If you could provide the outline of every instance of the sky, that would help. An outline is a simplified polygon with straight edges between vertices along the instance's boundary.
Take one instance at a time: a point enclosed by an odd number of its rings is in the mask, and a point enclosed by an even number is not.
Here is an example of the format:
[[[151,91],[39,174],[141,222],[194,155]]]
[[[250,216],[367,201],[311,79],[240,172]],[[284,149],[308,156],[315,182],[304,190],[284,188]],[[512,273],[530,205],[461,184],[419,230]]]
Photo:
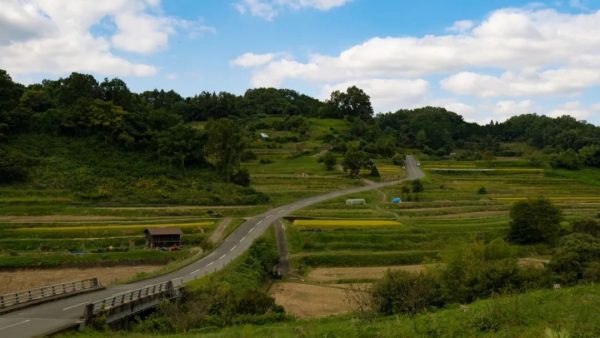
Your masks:
[[[0,68],[7,70],[16,81],[26,84],[67,76],[74,71],[92,74],[98,79],[117,77],[126,81],[132,90],[172,89],[187,97],[205,91],[227,91],[242,95],[248,88],[265,87],[290,88],[320,99],[327,99],[331,92],[356,85],[369,94],[377,113],[429,105],[444,107],[476,122],[503,121],[513,115],[535,113],[553,116],[568,115],[600,125],[600,0],[558,0],[537,2],[510,0],[439,0],[419,1],[375,0],[200,0],[0,0]]]

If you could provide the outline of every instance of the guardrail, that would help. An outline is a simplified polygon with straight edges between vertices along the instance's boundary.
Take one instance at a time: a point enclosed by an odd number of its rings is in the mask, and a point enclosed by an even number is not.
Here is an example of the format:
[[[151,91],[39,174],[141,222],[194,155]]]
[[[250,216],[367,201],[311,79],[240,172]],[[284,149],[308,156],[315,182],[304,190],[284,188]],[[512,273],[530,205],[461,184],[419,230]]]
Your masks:
[[[40,303],[49,300],[66,297],[84,292],[95,290],[102,288],[98,278],[92,278],[78,281],[52,285],[39,288],[22,291],[15,293],[0,295],[0,313],[8,312],[28,306]]]
[[[92,303],[87,304],[84,310],[83,325],[90,325],[98,317],[105,316],[108,323],[130,316],[155,306],[167,299],[178,298],[181,285],[175,286],[174,280],[162,283],[152,285],[142,288],[126,292]]]

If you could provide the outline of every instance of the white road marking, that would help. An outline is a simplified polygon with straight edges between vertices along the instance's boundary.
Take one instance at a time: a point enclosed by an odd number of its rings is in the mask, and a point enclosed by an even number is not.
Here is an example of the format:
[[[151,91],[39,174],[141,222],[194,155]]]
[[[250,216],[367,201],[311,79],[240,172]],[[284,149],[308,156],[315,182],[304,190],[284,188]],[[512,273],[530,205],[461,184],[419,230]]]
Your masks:
[[[253,232],[254,230],[254,228],[251,228],[248,233],[249,234]]]
[[[199,270],[196,270],[190,273],[192,275],[194,275],[200,271],[202,269],[197,269]]]
[[[0,328],[0,330],[4,330],[10,328],[20,325],[24,324],[31,321],[29,318],[28,320],[26,320],[16,323]]]
[[[214,262],[210,262],[210,263],[206,265],[209,266],[210,266],[214,264]]]
[[[233,246],[230,250],[230,252],[236,249],[237,247],[237,245]]]
[[[75,305],[64,308],[63,311],[66,311],[70,309],[84,305],[90,302],[85,302],[83,303],[82,303]]]
[[[241,243],[242,242],[246,239],[246,236],[245,236],[241,238],[239,242]]]
[[[224,254],[218,259],[220,260],[226,257],[226,255]]]
[[[258,222],[257,225],[261,225],[263,222],[263,220],[262,220]]]

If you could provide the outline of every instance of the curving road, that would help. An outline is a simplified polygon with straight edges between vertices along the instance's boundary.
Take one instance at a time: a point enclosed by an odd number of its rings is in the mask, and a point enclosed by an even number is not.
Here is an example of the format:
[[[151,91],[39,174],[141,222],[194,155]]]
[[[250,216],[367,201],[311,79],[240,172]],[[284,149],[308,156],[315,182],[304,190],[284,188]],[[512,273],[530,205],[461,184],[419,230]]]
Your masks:
[[[254,240],[263,234],[274,221],[285,216],[289,213],[320,202],[350,194],[358,193],[393,185],[406,180],[414,180],[424,176],[414,157],[406,156],[406,178],[400,181],[394,181],[347,189],[312,197],[273,209],[249,219],[228,236],[223,243],[207,256],[177,271],[158,277],[130,284],[116,286],[100,291],[42,304],[0,316],[0,337],[14,338],[40,336],[59,331],[64,328],[72,326],[78,322],[83,313],[84,305],[122,293],[159,283],[174,280],[184,283],[211,273],[221,269],[248,249]]]

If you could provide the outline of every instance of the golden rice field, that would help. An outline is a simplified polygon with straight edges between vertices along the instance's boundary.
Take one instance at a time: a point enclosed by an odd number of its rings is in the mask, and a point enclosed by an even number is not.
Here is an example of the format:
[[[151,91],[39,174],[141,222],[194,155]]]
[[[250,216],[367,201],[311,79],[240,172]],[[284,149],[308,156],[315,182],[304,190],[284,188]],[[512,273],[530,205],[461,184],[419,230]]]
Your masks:
[[[14,229],[14,231],[23,232],[69,232],[86,231],[90,230],[94,231],[111,230],[143,230],[149,227],[176,227],[184,229],[197,228],[205,228],[214,225],[214,222],[210,221],[203,221],[203,222],[172,224],[146,224],[124,225],[97,225],[97,224],[86,226],[73,226],[51,227],[23,227]]]
[[[389,227],[397,227],[402,226],[402,223],[394,220],[380,220],[358,219],[347,219],[325,220],[320,219],[318,220],[296,220],[292,223],[295,227],[307,229],[328,228],[366,228]]]

